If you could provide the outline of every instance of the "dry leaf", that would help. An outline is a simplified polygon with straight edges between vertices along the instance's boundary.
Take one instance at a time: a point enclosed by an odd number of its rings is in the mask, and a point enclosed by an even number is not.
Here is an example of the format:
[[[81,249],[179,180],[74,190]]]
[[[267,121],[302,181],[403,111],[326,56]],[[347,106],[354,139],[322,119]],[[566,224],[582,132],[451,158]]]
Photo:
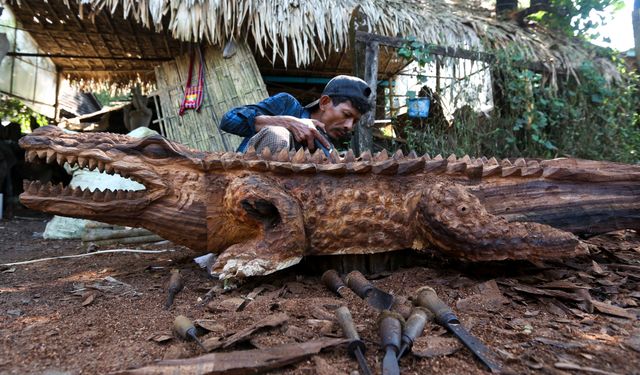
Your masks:
[[[163,343],[173,339],[173,335],[165,333],[155,333],[150,336],[149,336],[147,340],[150,340],[154,341],[158,343]]]
[[[82,306],[86,306],[92,303],[94,300],[96,296],[96,294],[94,293],[89,293],[88,296],[86,296],[82,302]]]
[[[600,265],[596,262],[592,260],[592,269],[594,273],[598,275],[602,275],[606,273],[605,272]]]

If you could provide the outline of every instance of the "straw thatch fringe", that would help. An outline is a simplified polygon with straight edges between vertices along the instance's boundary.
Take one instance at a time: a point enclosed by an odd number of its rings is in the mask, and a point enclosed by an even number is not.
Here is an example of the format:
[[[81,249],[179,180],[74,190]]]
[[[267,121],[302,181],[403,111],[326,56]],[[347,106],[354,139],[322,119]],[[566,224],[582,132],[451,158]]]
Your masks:
[[[605,59],[594,59],[593,53],[579,43],[563,40],[540,28],[525,29],[512,22],[493,19],[489,11],[476,8],[468,8],[465,2],[410,0],[328,0],[322,1],[300,0],[123,0],[76,0],[90,15],[100,11],[121,12],[123,17],[131,17],[147,27],[161,30],[165,19],[170,33],[176,38],[186,41],[206,41],[220,46],[230,39],[243,40],[254,40],[256,49],[273,61],[280,57],[286,62],[290,54],[298,67],[307,65],[319,58],[324,58],[328,51],[342,50],[349,45],[349,25],[355,16],[358,29],[389,36],[415,37],[423,42],[475,50],[501,49],[514,44],[527,60],[545,63],[552,72],[559,70],[571,72],[584,61],[592,59],[600,70],[613,79],[619,79],[614,66]]]

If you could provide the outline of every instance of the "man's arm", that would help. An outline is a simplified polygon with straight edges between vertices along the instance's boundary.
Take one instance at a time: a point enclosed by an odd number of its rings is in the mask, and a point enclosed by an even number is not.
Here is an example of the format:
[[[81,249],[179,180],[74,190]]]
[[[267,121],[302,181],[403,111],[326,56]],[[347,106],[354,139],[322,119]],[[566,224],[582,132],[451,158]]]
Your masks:
[[[330,144],[327,140],[317,129],[318,126],[324,130],[324,124],[318,121],[309,119],[301,119],[297,117],[289,115],[290,113],[301,112],[301,107],[297,100],[290,95],[285,93],[280,93],[257,104],[238,107],[234,108],[226,113],[221,120],[220,126],[221,130],[237,135],[245,137],[250,137],[254,135],[265,126],[278,126],[283,127],[292,133],[296,141],[306,145],[309,149],[314,150],[315,148],[314,140],[318,140],[324,147],[331,148]]]
[[[296,107],[300,107],[299,103],[291,95],[284,93],[280,93],[264,100],[256,104],[242,106],[231,109],[224,115],[220,123],[220,129],[227,132],[244,137],[250,137],[257,133],[260,129],[256,129],[255,123],[257,116],[277,116],[290,114]]]
[[[319,132],[317,128],[321,128],[324,132],[324,123],[311,119],[302,119],[291,116],[263,116],[256,116],[254,126],[256,131],[260,131],[264,126],[278,126],[286,128],[290,132],[292,133],[296,141],[304,145],[312,151],[316,148],[315,142],[316,138],[325,148],[331,148],[331,145],[325,137]]]

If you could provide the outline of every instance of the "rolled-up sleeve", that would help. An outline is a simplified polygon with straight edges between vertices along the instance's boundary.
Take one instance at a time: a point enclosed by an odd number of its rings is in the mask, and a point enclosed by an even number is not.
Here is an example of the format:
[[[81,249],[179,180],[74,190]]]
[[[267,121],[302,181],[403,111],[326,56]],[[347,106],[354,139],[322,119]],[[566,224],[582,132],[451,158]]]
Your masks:
[[[226,132],[245,137],[253,136],[256,132],[255,127],[255,119],[257,116],[264,115],[274,116],[279,115],[294,115],[301,110],[300,105],[294,97],[286,93],[281,93],[265,99],[261,102],[254,105],[249,105],[233,108],[224,115],[220,123],[220,129]]]
[[[243,107],[236,107],[226,113],[223,117],[220,123],[220,129],[227,132],[240,136],[246,137],[254,135],[256,133],[255,128],[255,117],[259,115],[255,109],[248,106]]]

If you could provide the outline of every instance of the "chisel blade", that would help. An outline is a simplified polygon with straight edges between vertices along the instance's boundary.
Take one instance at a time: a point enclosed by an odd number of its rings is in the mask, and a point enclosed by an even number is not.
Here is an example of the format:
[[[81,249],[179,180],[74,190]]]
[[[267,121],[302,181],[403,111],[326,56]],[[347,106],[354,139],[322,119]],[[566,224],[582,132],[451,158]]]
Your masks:
[[[490,369],[492,373],[501,373],[501,365],[491,358],[494,356],[492,351],[487,348],[483,343],[473,336],[456,320],[455,321],[446,323],[445,325],[447,329],[451,331],[476,357]]]
[[[392,349],[388,349],[386,352],[382,362],[382,375],[399,375],[400,371],[398,361],[395,353]]]

